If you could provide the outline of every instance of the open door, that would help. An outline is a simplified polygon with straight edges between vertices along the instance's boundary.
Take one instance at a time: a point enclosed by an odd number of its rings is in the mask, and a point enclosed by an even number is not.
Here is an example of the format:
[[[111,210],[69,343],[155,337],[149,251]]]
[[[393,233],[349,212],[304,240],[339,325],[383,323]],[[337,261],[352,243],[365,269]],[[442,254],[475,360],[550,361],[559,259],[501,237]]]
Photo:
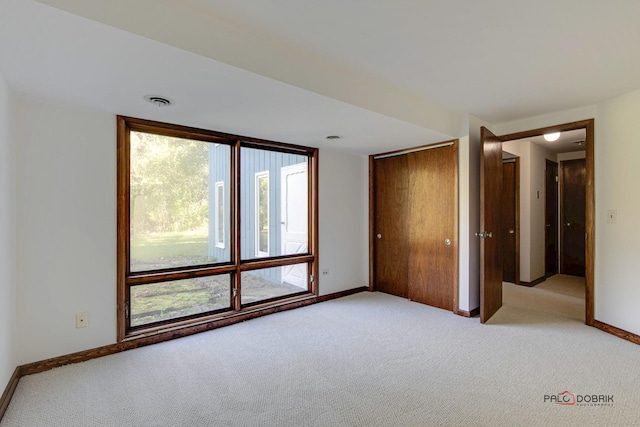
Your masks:
[[[483,324],[495,314],[502,305],[502,283],[503,273],[502,268],[501,235],[501,215],[503,178],[502,173],[502,141],[486,128],[481,127],[481,145],[480,156],[481,162],[480,185],[480,231],[477,235],[480,239],[480,319]]]

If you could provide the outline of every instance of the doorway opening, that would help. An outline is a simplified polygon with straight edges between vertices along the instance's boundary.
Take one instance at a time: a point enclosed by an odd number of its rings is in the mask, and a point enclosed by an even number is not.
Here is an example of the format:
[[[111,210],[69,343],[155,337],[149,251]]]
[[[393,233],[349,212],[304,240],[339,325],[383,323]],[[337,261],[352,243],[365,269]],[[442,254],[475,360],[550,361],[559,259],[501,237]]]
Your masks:
[[[585,250],[585,214],[586,128],[562,132],[555,141],[547,141],[542,135],[503,142],[503,255],[503,281],[564,294],[568,293],[584,302]],[[515,203],[517,212],[522,209],[526,212],[523,223],[513,227],[515,216],[512,209]],[[520,251],[516,254],[514,233],[517,228],[519,232],[522,226],[522,236]],[[515,183],[521,184],[524,195],[520,201],[515,202]],[[516,161],[525,166],[514,180]],[[514,264],[523,266],[523,276],[516,275]]]
[[[497,137],[483,127],[481,197],[481,322],[488,320],[502,305],[502,282],[496,278],[507,279],[508,259],[514,255],[503,243],[503,250],[497,249],[486,236],[492,236],[490,226],[498,231],[498,241],[505,241],[511,229],[520,239],[518,261],[519,271],[512,283],[535,286],[551,278],[541,289],[554,285],[559,288],[580,286],[583,280],[585,323],[593,326],[594,194],[594,120],[586,120]],[[522,222],[512,229],[502,218],[509,211],[503,206],[494,206],[482,200],[499,186],[500,193],[509,189],[501,176],[499,181],[494,175],[503,173],[503,156],[496,154],[497,148],[508,153],[504,157],[517,158],[520,164],[520,200],[518,204],[522,215],[518,217]],[[552,142],[545,141],[543,135],[560,131],[560,138]],[[490,150],[483,146],[486,141],[490,144]],[[500,222],[504,223],[503,227],[495,226]],[[501,262],[494,262],[497,256]],[[488,162],[494,162],[490,168]],[[493,223],[489,220],[493,214]]]

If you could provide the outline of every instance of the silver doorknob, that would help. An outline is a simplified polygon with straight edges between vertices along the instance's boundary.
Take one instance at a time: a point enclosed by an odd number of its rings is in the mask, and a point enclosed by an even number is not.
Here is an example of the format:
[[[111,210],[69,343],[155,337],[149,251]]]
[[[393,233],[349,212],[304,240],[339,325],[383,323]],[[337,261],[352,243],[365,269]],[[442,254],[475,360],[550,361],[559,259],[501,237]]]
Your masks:
[[[513,234],[516,232],[512,229],[510,229],[509,232],[509,234]]]
[[[379,240],[380,238],[381,240],[382,236],[381,234],[377,234],[376,236]]]
[[[451,241],[451,240],[447,238],[447,239],[444,240],[444,242],[446,246],[450,246],[452,242]]]
[[[476,236],[482,239],[489,238],[493,237],[492,236],[492,232],[478,232],[480,233],[475,233],[475,237]]]
[[[569,223],[566,223],[566,226],[569,227],[571,226],[571,223],[567,222]]]
[[[552,225],[550,224],[546,224],[546,227],[550,227]]]

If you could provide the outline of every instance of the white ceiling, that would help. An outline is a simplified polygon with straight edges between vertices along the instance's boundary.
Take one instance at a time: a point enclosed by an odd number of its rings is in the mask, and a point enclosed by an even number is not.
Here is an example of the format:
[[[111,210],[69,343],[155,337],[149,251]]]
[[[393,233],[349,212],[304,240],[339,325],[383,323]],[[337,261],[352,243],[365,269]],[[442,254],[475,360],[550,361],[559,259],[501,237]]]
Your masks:
[[[495,124],[564,109],[589,105],[640,87],[640,25],[640,1],[562,0],[515,1],[487,0],[482,2],[445,0],[400,1],[374,0],[325,0],[318,2],[291,0],[93,0],[0,0],[0,72],[20,95],[66,104],[77,104],[116,113],[313,146],[330,146],[366,154],[424,144],[463,135],[465,113],[470,113]],[[141,99],[150,93],[173,98],[176,106],[159,110]],[[345,138],[329,144],[322,138],[331,133]]]
[[[555,153],[565,153],[585,150],[586,132],[585,128],[562,132],[556,141],[549,141],[545,140],[543,135],[517,140],[512,141],[528,141],[543,147],[548,150]]]
[[[319,1],[281,0],[259,1],[215,0],[192,0],[210,13],[220,15],[273,34],[407,89],[457,112],[473,114],[492,123],[499,123],[555,111],[588,105],[640,87],[640,24],[640,0],[604,0],[399,0],[327,0]]]

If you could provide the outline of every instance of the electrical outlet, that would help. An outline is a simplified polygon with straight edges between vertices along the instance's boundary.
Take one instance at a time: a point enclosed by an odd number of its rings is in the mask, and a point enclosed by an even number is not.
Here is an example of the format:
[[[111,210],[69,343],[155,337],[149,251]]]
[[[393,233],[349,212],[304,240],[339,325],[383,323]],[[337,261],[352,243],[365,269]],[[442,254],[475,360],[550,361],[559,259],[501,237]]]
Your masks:
[[[83,328],[88,326],[88,315],[85,311],[81,313],[77,313],[76,316],[76,328]]]
[[[329,275],[329,269],[323,269],[322,271],[321,269],[321,274],[322,276],[326,276]]]

